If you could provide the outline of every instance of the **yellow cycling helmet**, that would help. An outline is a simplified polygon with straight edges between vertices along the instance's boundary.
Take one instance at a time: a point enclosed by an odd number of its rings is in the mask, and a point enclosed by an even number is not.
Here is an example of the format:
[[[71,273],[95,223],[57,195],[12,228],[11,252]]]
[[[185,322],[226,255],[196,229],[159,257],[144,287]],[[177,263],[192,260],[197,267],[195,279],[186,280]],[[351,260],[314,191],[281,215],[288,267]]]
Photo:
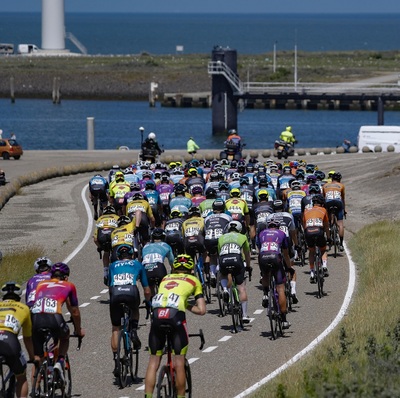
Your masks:
[[[169,165],[170,170],[171,169],[176,167],[176,162],[170,162]]]
[[[234,188],[230,190],[230,197],[239,197],[241,194],[240,190],[238,189],[240,188]]]
[[[178,161],[176,162],[175,162],[177,167],[181,167],[182,166],[182,162]]]
[[[336,173],[335,170],[330,170],[332,171],[329,171],[328,176],[329,178],[333,177],[331,176]]]
[[[193,270],[194,266],[194,263],[192,257],[186,254],[180,254],[178,255],[177,255],[172,265],[172,268],[175,269],[183,267],[187,269],[188,270]]]
[[[267,190],[263,189],[261,189],[258,193],[257,195],[259,199],[268,199],[269,195]]]

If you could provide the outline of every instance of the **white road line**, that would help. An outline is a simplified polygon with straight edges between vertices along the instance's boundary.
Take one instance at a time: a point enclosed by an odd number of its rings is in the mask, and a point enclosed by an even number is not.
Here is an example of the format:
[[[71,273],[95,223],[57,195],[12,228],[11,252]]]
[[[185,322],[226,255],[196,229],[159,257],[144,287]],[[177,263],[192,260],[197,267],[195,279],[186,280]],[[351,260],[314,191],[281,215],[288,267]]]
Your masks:
[[[141,385],[140,387],[136,388],[136,391],[141,391],[145,389],[145,385]]]
[[[100,294],[104,294],[109,292],[109,290],[107,289],[103,289],[100,293]]]
[[[227,341],[233,337],[231,336],[225,336],[220,339],[218,341],[222,342]]]
[[[207,348],[202,351],[204,353],[208,353],[213,351],[219,347],[216,346],[211,346]]]
[[[79,252],[85,245],[87,241],[88,241],[92,234],[92,216],[88,201],[86,199],[86,192],[88,188],[88,184],[87,183],[83,189],[82,188],[81,195],[87,214],[87,218],[88,220],[86,233],[82,241],[75,249],[63,262],[68,264]]]
[[[198,360],[200,358],[192,358],[188,359],[189,364],[191,364]]]
[[[93,300],[96,300],[102,296],[94,296],[89,299]]]
[[[255,315],[257,315],[261,314],[265,311],[260,309],[259,309],[255,311],[252,313]]]
[[[245,397],[252,393],[260,387],[268,382],[285,370],[313,349],[331,332],[332,332],[345,315],[355,288],[355,265],[345,242],[343,242],[346,254],[349,261],[349,281],[347,290],[341,309],[331,324],[314,340],[305,348],[283,365],[267,376],[235,397],[233,398],[240,398]]]
[[[84,303],[80,305],[78,306],[81,307],[81,308],[89,306],[91,304],[88,302],[86,303]]]

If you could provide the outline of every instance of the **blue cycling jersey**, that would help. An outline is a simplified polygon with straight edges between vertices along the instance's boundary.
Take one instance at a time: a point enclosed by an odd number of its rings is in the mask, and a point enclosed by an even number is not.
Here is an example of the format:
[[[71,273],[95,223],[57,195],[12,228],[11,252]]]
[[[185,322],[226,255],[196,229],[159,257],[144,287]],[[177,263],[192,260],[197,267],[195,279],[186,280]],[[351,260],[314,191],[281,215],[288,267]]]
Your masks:
[[[144,266],[139,261],[131,259],[126,259],[122,260],[118,260],[110,264],[109,269],[108,279],[110,287],[114,286],[129,285],[137,285],[138,280],[140,280],[143,287],[148,287],[148,282],[147,277]]]
[[[155,264],[160,263],[164,263],[164,259],[167,258],[171,266],[174,260],[173,253],[171,247],[167,243],[163,242],[152,242],[154,243],[149,243],[144,246],[142,252],[143,259],[142,262],[144,267]]]

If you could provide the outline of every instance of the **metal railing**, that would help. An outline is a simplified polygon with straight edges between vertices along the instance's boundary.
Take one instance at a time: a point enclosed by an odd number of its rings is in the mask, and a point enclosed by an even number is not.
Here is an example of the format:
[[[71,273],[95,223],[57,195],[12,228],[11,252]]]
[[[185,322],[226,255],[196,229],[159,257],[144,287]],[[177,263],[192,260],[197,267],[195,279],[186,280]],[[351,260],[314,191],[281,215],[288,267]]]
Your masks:
[[[229,82],[233,88],[238,92],[236,93],[242,94],[243,92],[243,87],[242,89],[243,84],[236,73],[231,70],[224,62],[218,61],[210,61],[208,65],[208,74],[212,75],[213,74],[219,75],[223,75]]]

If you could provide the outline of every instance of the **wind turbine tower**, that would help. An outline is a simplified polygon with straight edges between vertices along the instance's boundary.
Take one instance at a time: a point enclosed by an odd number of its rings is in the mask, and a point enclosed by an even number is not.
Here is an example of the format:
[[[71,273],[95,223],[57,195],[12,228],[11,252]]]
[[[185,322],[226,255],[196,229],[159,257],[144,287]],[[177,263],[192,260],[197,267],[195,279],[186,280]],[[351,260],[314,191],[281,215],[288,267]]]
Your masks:
[[[42,50],[65,52],[65,28],[64,5],[64,0],[42,0]]]

